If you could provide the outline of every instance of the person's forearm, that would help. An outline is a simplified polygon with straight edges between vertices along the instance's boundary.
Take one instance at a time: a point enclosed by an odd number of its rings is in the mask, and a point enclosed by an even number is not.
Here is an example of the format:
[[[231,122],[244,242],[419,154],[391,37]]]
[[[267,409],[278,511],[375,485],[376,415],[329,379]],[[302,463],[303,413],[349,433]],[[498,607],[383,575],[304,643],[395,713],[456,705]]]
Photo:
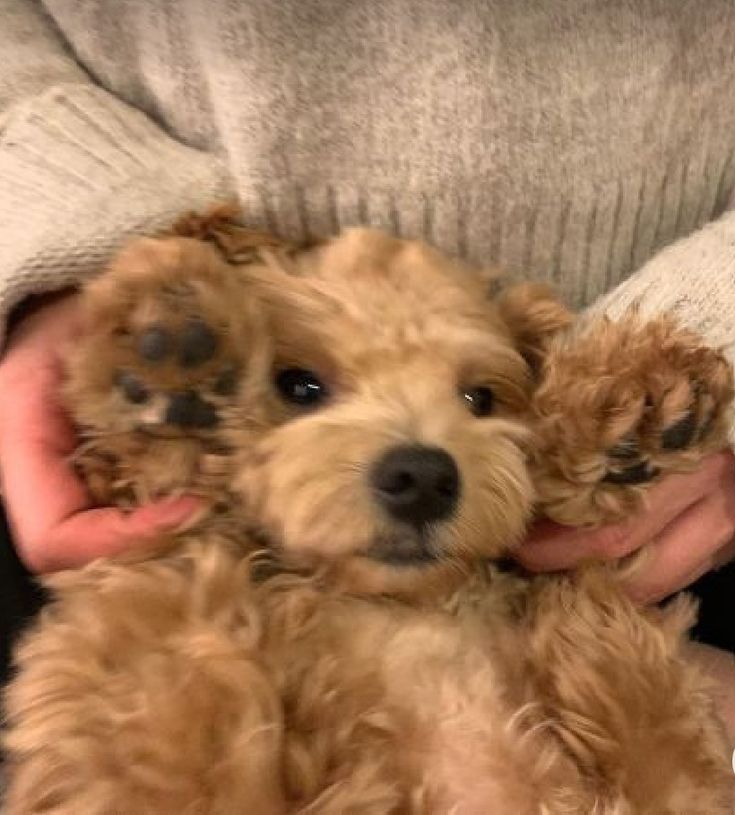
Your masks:
[[[0,247],[0,350],[9,314],[30,296],[71,287],[96,272],[126,235],[166,227],[187,209],[197,209],[233,196],[225,169],[216,157],[188,147],[171,138],[147,116],[94,84],[75,62],[39,4],[31,0],[0,0]]]

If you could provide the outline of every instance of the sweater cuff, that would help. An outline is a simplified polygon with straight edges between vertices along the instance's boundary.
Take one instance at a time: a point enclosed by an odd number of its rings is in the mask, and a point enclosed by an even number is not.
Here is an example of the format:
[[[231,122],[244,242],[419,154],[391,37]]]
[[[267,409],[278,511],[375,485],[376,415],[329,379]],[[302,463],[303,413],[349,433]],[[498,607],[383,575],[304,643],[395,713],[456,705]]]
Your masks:
[[[175,142],[144,115],[97,88],[67,84],[14,107],[0,135],[0,349],[10,311],[27,296],[72,287],[98,272],[127,236],[163,229],[185,211],[200,208],[234,196],[224,165],[213,156]]]
[[[728,211],[720,218],[696,232],[664,249],[621,285],[592,306],[588,313],[597,315],[604,313],[616,320],[632,308],[637,308],[643,316],[653,316],[663,313],[671,313],[683,325],[695,331],[710,345],[721,349],[731,364],[735,364],[735,211]],[[735,426],[730,430],[730,442],[735,446]]]

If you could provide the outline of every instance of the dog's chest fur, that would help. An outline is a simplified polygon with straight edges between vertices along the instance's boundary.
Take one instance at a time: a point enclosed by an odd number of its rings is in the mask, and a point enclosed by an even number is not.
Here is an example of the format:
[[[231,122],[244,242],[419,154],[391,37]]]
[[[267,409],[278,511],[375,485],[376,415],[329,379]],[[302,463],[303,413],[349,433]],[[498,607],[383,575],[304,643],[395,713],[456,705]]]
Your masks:
[[[406,722],[404,757],[416,786],[438,811],[477,814],[512,809],[517,813],[531,812],[535,797],[526,784],[523,750],[512,735],[514,714],[522,708],[523,688],[513,685],[502,659],[503,645],[487,630],[481,631],[477,620],[463,620],[447,614],[438,613],[427,618],[417,615],[406,620],[382,645],[376,643],[387,702]]]
[[[537,813],[542,804],[558,804],[554,790],[577,778],[577,771],[542,724],[542,711],[527,702],[535,696],[531,674],[519,653],[520,626],[513,621],[513,588],[493,590],[481,598],[470,590],[457,595],[447,607],[430,609],[343,598],[325,601],[318,612],[319,621],[297,644],[312,656],[308,662],[291,652],[291,665],[310,666],[282,682],[299,694],[307,683],[328,703],[310,710],[311,720],[292,721],[291,738],[298,740],[313,727],[343,733],[333,747],[334,757],[374,750],[377,764],[399,784],[413,812],[450,812],[459,815],[484,815],[489,812]]]

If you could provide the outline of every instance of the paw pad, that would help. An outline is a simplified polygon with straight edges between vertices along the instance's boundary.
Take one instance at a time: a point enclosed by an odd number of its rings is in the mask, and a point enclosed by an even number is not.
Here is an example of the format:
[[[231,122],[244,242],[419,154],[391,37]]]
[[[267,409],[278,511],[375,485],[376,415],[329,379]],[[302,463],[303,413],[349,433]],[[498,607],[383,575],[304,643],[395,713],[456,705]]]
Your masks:
[[[145,411],[138,418],[140,429],[166,425],[186,430],[205,430],[218,426],[220,419],[218,412],[224,398],[233,396],[237,391],[241,369],[238,363],[218,358],[222,344],[219,337],[208,323],[199,317],[190,317],[177,328],[157,322],[145,326],[133,340],[133,350],[139,363],[143,362],[143,373],[133,373],[128,370],[119,371],[114,378],[115,386],[119,388],[127,402],[136,405],[145,405]]]
[[[664,450],[669,451],[674,451],[681,450],[689,446],[696,439],[698,430],[696,418],[694,412],[689,412],[680,420],[663,431],[661,437],[661,445]]]
[[[173,346],[173,339],[170,333],[163,326],[153,325],[145,329],[141,334],[138,341],[137,350],[140,356],[148,362],[156,363],[161,362],[169,355]]]
[[[218,339],[215,333],[203,320],[195,318],[187,323],[180,338],[179,351],[179,360],[182,366],[188,368],[197,366],[211,360],[215,354],[218,346]]]
[[[136,377],[132,374],[127,372],[122,372],[117,374],[116,379],[116,383],[123,393],[126,399],[131,403],[140,405],[145,403],[149,399],[150,393],[147,387]]]
[[[197,367],[213,359],[219,347],[219,340],[213,329],[201,318],[193,318],[188,320],[178,335],[162,326],[157,324],[150,325],[141,332],[138,338],[136,348],[138,354],[145,362],[156,364],[164,362],[175,352],[178,364],[185,368]]]
[[[218,417],[214,406],[206,401],[193,390],[173,394],[170,398],[164,419],[169,423],[184,428],[206,429],[215,426],[218,422]]]

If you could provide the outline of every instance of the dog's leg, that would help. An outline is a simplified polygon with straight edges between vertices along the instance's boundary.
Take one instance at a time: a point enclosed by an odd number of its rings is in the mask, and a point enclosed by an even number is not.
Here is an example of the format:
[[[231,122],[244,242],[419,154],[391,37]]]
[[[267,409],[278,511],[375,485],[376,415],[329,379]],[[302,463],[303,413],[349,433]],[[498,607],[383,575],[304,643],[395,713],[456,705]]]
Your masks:
[[[281,815],[286,810],[281,791],[282,710],[279,694],[258,649],[263,623],[250,594],[250,583],[242,561],[200,535],[193,539],[188,555],[126,567],[101,561],[78,574],[59,575],[55,582],[64,595],[45,611],[38,627],[28,635],[17,653],[18,674],[9,687],[6,702],[7,728],[4,740],[8,788],[3,810],[8,815],[223,815],[242,813]]]
[[[555,733],[593,788],[600,801],[600,811],[629,812],[644,815],[730,815],[735,787],[730,761],[730,749],[714,715],[713,704],[706,681],[695,666],[683,660],[680,653],[681,640],[694,619],[691,602],[682,597],[663,611],[640,612],[604,571],[589,570],[567,578],[539,578],[532,589],[528,625],[528,654],[536,675],[539,698],[547,714],[550,731]]]
[[[695,616],[683,599],[664,612],[641,612],[627,599],[609,569],[559,578],[539,578],[532,590],[529,652],[538,676],[539,690],[556,732],[610,806],[644,815],[697,815],[730,813],[734,788],[728,748],[718,725],[709,689],[697,670],[681,657],[681,643]],[[733,392],[733,372],[724,357],[666,316],[646,322],[633,313],[619,322],[583,320],[552,338],[545,351],[531,407],[537,446],[532,464],[541,510],[547,517],[569,526],[598,525],[622,520],[641,508],[649,487],[666,474],[691,470],[708,454],[726,446]],[[609,800],[610,790],[619,790],[619,800]]]
[[[725,447],[733,385],[732,368],[719,352],[705,346],[697,336],[664,317],[646,323],[633,315],[617,323],[601,319],[589,323],[583,322],[553,339],[547,351],[532,406],[538,445],[533,466],[540,508],[545,515],[566,525],[595,525],[622,519],[639,509],[648,486],[665,474],[692,470],[705,455]]]

